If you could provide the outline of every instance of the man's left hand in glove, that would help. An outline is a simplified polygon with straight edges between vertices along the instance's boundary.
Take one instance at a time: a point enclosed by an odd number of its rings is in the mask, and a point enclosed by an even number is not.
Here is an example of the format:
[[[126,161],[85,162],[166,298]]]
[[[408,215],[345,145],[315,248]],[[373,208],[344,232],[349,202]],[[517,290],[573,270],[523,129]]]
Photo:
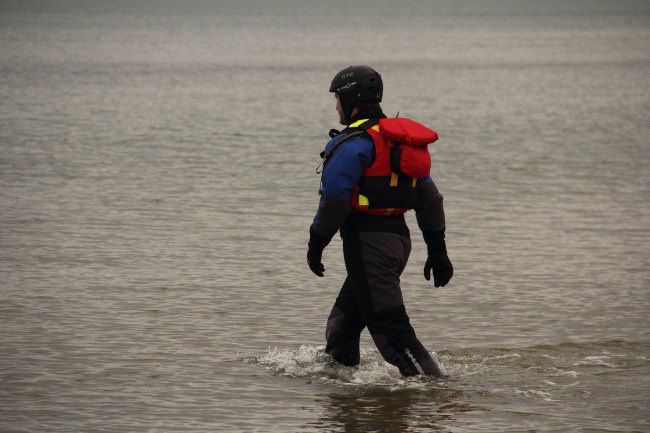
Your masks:
[[[424,276],[427,281],[431,279],[431,273],[433,273],[435,287],[443,287],[449,282],[453,275],[453,266],[447,254],[446,245],[444,237],[444,232],[436,233],[424,233],[425,241],[427,245],[428,256],[424,268]]]

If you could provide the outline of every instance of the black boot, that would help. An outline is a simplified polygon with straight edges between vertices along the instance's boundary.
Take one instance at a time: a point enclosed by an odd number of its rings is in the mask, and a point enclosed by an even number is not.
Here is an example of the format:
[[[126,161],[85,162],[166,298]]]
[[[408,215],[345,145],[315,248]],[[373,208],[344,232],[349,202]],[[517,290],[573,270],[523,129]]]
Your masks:
[[[335,344],[328,342],[325,352],[329,354],[338,362],[348,367],[358,366],[360,359],[359,339],[349,340],[345,342],[339,342]]]
[[[417,346],[412,348],[406,348],[403,352],[399,354],[397,365],[402,375],[407,376],[415,376],[419,375],[437,378],[444,376],[439,366],[426,350],[422,346],[418,347]]]

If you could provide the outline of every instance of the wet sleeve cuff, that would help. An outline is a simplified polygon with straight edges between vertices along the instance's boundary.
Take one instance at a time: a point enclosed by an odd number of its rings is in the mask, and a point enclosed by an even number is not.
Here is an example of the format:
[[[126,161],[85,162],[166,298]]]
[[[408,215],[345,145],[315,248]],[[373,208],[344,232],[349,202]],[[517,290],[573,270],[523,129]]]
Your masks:
[[[318,217],[312,226],[314,231],[317,235],[331,239],[336,233],[340,227],[350,214],[351,208],[350,200],[338,200],[326,198],[321,201],[318,213]]]

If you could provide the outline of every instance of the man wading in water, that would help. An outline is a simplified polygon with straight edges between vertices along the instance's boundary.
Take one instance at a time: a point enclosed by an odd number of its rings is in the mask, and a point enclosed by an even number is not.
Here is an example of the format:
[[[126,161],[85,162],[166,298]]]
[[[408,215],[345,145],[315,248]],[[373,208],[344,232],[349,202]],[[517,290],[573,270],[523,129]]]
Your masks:
[[[340,230],[347,276],[329,316],[326,331],[326,351],[337,361],[347,366],[357,366],[360,360],[359,341],[362,330],[367,327],[383,358],[406,376],[422,375],[438,377],[442,374],[438,366],[416,336],[405,310],[400,285],[400,276],[406,265],[411,249],[410,235],[403,214],[410,209],[415,209],[418,225],[427,244],[428,256],[424,269],[424,276],[428,281],[433,273],[435,287],[445,286],[452,277],[453,268],[447,254],[444,236],[445,224],[442,198],[430,176],[431,161],[427,145],[437,140],[437,134],[419,123],[403,118],[386,119],[379,104],[382,98],[383,84],[380,74],[368,66],[351,66],[339,72],[332,81],[330,91],[335,94],[340,123],[347,127],[341,132],[333,130],[329,133],[332,138],[321,155],[323,160],[319,208],[311,225],[307,259],[310,269],[321,278],[326,270],[321,262],[323,251],[336,232]]]

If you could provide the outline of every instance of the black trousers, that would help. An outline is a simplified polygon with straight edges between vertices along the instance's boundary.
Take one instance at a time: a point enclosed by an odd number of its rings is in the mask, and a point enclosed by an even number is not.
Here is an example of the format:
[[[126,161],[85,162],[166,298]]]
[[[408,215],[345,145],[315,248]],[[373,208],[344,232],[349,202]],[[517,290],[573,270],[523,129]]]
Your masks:
[[[397,367],[404,376],[424,375],[437,377],[441,375],[440,369],[417,338],[404,306],[400,285],[400,277],[406,265],[411,249],[410,234],[402,216],[390,217],[377,217],[353,214],[341,230],[347,276],[329,316],[326,331],[326,352],[333,356],[335,360],[347,366],[355,366],[360,362],[359,341],[361,332],[367,327],[373,340],[384,359]]]

